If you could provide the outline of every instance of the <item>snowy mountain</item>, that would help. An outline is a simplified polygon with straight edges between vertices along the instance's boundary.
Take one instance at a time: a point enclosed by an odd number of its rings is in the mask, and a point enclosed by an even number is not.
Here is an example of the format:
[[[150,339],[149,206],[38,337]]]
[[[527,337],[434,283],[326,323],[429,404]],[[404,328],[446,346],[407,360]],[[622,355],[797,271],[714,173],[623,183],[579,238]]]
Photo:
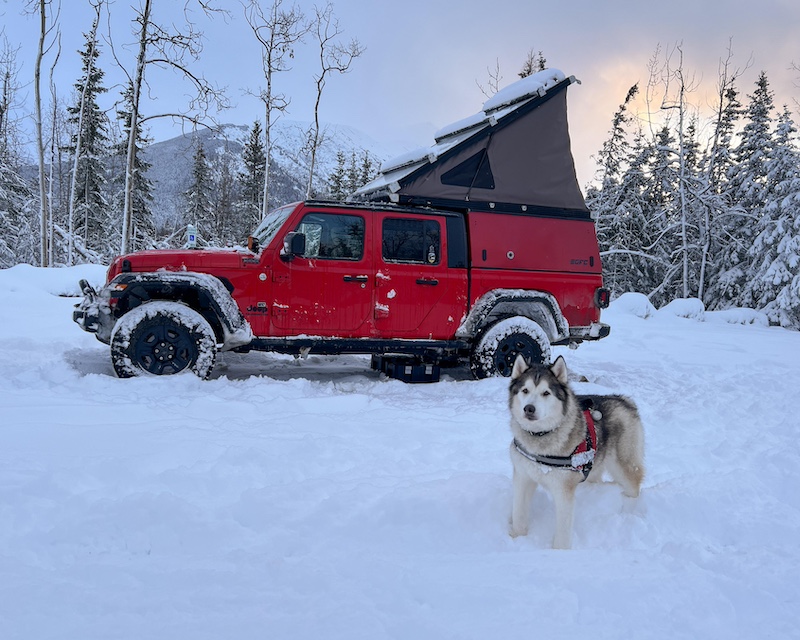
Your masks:
[[[197,142],[202,142],[206,154],[213,167],[216,158],[225,153],[230,154],[241,171],[241,154],[250,132],[250,125],[227,124],[215,129],[202,129],[149,145],[144,156],[151,165],[148,175],[154,185],[154,212],[158,219],[172,219],[185,205],[184,192],[189,188],[193,158]],[[272,131],[272,192],[282,204],[304,198],[309,169],[309,156],[305,149],[310,123],[281,119],[274,124]],[[323,140],[317,155],[315,174],[315,186],[320,190],[324,189],[328,177],[336,166],[337,153],[341,151],[349,159],[353,153],[360,157],[367,152],[378,167],[381,162],[406,150],[402,143],[377,141],[361,131],[347,126],[329,124],[323,126]]]
[[[585,483],[578,488],[572,551],[552,551],[554,504],[542,490],[534,495],[530,535],[512,540],[507,533],[512,488],[505,379],[471,380],[463,371],[451,371],[436,385],[408,385],[379,376],[362,357],[292,357],[224,353],[211,381],[188,375],[116,379],[106,347],[71,322],[79,277],[98,285],[105,275],[101,265],[49,270],[20,265],[0,272],[0,597],[0,636],[5,640],[318,639],[322,640],[552,638],[708,640],[797,639],[800,504],[794,421],[800,394],[800,332],[765,326],[756,313],[709,313],[685,302],[656,311],[641,298],[622,297],[603,313],[613,332],[599,343],[554,349],[585,382],[574,383],[580,393],[623,393],[638,402],[645,428],[647,474],[639,499],[624,498],[617,485]]]

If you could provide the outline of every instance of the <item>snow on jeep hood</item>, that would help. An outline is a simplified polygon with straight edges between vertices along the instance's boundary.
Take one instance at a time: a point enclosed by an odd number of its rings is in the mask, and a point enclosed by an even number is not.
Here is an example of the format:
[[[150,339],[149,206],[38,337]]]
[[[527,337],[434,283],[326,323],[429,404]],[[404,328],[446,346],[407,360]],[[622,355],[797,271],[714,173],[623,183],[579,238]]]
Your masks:
[[[231,268],[241,266],[243,258],[254,258],[253,254],[246,250],[224,249],[208,249],[206,250],[154,250],[142,251],[120,256],[114,259],[109,267],[108,276],[109,281],[121,272],[123,262],[127,260],[130,264],[130,270],[135,272],[154,271],[161,269],[172,271],[183,271],[206,270],[212,268]]]

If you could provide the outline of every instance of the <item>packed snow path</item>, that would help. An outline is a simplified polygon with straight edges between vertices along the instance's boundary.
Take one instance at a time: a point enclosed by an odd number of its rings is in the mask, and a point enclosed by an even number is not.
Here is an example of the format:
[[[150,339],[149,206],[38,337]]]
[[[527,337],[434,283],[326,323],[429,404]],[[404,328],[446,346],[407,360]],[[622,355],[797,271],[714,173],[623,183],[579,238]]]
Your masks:
[[[615,303],[603,318],[614,326],[610,338],[572,350],[554,348],[587,383],[576,383],[579,392],[622,392],[638,402],[645,426],[647,475],[640,499],[625,499],[616,485],[581,485],[577,500],[572,551],[552,551],[553,505],[545,492],[535,494],[530,536],[513,540],[507,534],[511,492],[505,379],[474,381],[458,370],[438,384],[409,385],[379,377],[362,357],[313,358],[303,361],[262,354],[223,354],[210,381],[188,375],[120,380],[113,375],[108,349],[71,323],[71,311],[79,277],[103,280],[100,268],[43,270],[20,266],[0,272],[0,634],[2,640],[93,639],[445,639],[528,637],[665,638],[798,638],[800,519],[797,410],[800,405],[800,333],[753,324],[728,324],[757,317],[742,311],[688,319],[665,310],[644,319],[637,305]]]

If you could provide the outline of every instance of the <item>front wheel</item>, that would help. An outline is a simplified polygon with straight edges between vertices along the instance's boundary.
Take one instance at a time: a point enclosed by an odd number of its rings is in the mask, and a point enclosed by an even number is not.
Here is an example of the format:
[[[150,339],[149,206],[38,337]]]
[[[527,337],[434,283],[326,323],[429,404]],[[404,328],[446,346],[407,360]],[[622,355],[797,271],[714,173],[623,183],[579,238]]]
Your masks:
[[[520,315],[504,319],[489,327],[478,340],[474,347],[470,360],[470,366],[473,376],[478,379],[494,376],[510,377],[517,356],[522,355],[531,364],[548,363],[552,354],[549,339],[540,325],[529,318]]]
[[[111,354],[113,367],[120,378],[135,377],[143,374],[160,375],[169,375],[189,370],[204,380],[213,368],[216,355],[216,339],[212,328],[201,315],[186,305],[171,301],[152,301],[140,305],[121,317],[114,327],[111,338]]]

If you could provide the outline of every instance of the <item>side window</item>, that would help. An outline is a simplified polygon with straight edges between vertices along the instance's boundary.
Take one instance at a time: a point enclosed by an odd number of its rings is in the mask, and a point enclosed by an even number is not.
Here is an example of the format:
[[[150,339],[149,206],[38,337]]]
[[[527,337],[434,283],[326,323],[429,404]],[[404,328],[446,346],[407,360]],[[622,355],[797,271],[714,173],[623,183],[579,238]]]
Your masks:
[[[382,238],[382,252],[384,261],[393,262],[420,263],[434,265],[440,263],[440,224],[434,220],[406,219],[386,218],[383,223]]]
[[[306,248],[304,256],[308,258],[354,260],[359,260],[363,257],[364,249],[365,223],[363,218],[358,216],[321,213],[308,213],[302,220],[296,230],[306,236]]]

